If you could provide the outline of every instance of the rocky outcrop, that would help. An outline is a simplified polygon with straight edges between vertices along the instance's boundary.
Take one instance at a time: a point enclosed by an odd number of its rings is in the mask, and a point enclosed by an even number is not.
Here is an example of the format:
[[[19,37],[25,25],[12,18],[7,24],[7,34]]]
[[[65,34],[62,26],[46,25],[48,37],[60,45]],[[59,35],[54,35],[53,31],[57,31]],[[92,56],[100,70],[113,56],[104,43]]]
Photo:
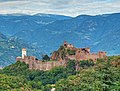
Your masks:
[[[65,59],[69,60],[67,59],[74,60],[78,60],[76,61],[85,60],[90,60],[97,61],[98,58],[105,58],[106,56],[106,52],[91,53],[90,52],[90,48],[77,48],[72,45],[73,44],[69,44],[65,41],[63,45],[61,46],[60,47],[57,51],[53,52],[52,57],[51,55],[51,60],[61,61],[62,60],[67,60]]]

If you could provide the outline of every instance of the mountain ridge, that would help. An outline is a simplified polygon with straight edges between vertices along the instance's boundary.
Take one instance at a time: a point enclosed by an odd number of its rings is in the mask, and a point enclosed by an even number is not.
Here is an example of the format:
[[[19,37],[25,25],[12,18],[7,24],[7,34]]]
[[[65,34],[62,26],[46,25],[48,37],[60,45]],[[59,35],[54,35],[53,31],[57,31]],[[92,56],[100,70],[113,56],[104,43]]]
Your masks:
[[[73,44],[77,47],[90,47],[92,51],[93,52],[97,52],[98,50],[105,51],[109,54],[108,55],[120,54],[120,48],[119,50],[120,41],[119,43],[120,33],[120,13],[116,13],[112,14],[108,14],[92,16],[88,15],[82,15],[75,17],[69,17],[65,16],[66,19],[63,19],[64,16],[59,15],[57,19],[55,14],[51,17],[48,17],[44,18],[39,16],[33,15],[31,18],[31,15],[14,16],[0,15],[0,32],[4,35],[8,37],[8,39],[12,38],[20,40],[19,42],[23,42],[27,45],[32,45],[30,46],[35,50],[34,52],[40,51],[37,53],[41,53],[50,55],[50,53],[57,49],[65,40]],[[26,45],[26,49],[28,47],[29,50],[29,47],[27,46]],[[52,15],[50,14],[45,14],[48,15]],[[23,46],[19,47],[22,48]],[[34,55],[34,54],[35,53],[31,54]],[[14,62],[13,59],[12,62]],[[37,52],[35,55],[36,56]]]

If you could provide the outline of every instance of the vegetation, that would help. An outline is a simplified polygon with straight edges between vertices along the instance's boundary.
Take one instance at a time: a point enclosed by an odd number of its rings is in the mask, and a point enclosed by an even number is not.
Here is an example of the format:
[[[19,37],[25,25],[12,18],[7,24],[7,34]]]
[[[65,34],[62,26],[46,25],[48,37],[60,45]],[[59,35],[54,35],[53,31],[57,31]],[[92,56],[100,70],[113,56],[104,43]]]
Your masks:
[[[51,89],[51,85],[56,83],[57,81],[61,79],[66,78],[71,75],[74,74],[71,68],[72,68],[72,64],[71,66],[69,65],[68,65],[69,67],[68,68],[62,67],[57,67],[49,71],[44,71],[34,70],[30,70],[28,69],[28,65],[23,62],[18,61],[17,63],[16,61],[16,63],[6,67],[2,70],[1,69],[0,74],[5,75],[5,78],[3,78],[3,75],[1,80],[0,78],[0,80],[2,82],[2,80],[9,77],[9,79],[11,79],[15,77],[15,79],[14,80],[10,80],[9,83],[9,84],[8,85],[7,83],[6,81],[8,80],[5,80],[5,83],[1,83],[1,86],[3,86],[2,88],[1,89],[0,87],[0,91],[3,90],[3,91],[6,89],[2,89],[4,88],[4,86],[7,87],[9,86],[11,91],[11,89],[14,89],[18,91],[20,89],[21,91],[21,88],[14,88],[14,87],[10,85],[9,85],[10,83],[12,84],[12,83],[16,82],[15,84],[19,86],[19,87],[23,87],[18,85],[20,84],[19,83],[24,85],[23,83],[25,82],[26,83],[26,87],[24,88],[28,89],[34,89],[31,91],[36,90],[34,91],[38,90],[47,91],[48,88],[48,91]],[[20,81],[16,79],[19,79],[20,77]],[[23,80],[23,81],[21,80],[22,78]],[[29,91],[31,90],[27,90]]]
[[[42,60],[47,61],[51,60],[50,59],[50,58],[47,54],[43,56],[42,59]]]
[[[90,67],[95,65],[93,61],[91,60],[81,60],[83,61],[79,61],[79,63],[78,63],[80,67],[85,68]]]
[[[110,56],[106,62],[105,59],[97,59],[99,60],[95,63],[91,62],[93,61],[87,60],[79,61],[78,63],[80,66],[80,71],[76,71],[76,64],[77,62],[73,60],[69,60],[66,67],[57,67],[49,71],[30,70],[28,69],[28,65],[22,62],[16,62],[16,63],[6,67],[4,69],[0,70],[0,91],[50,91],[54,83],[55,85],[56,91],[120,91],[120,56],[112,56],[111,58]]]
[[[75,55],[75,52],[77,51],[73,50],[67,49],[68,54],[71,55]]]
[[[87,69],[84,69],[77,74],[78,75],[68,77],[65,81],[65,79],[63,79],[57,82],[56,87],[56,91],[120,91],[120,69],[117,69],[113,67],[107,68],[108,67],[104,67],[104,68],[101,69],[103,70],[91,68],[86,70]]]
[[[83,65],[83,69],[80,70],[77,74],[73,76],[69,76],[67,79],[63,79],[59,80],[56,84],[56,91],[120,91],[120,63],[119,65],[120,61],[120,55],[119,57],[117,56],[118,57],[112,56],[114,57],[110,57],[109,56],[108,61],[104,62],[106,61],[103,59],[99,59],[95,66],[92,67],[92,66],[86,69],[85,70]],[[114,65],[114,62],[114,61],[118,63],[116,63],[115,64],[118,64],[116,65],[118,66]]]
[[[57,54],[55,55],[62,57],[60,58],[65,59],[66,55],[75,55],[75,52],[77,51],[64,47],[65,46],[60,46],[60,48],[56,51],[53,52]]]
[[[27,79],[21,79],[23,78],[13,76],[9,76],[2,74],[0,74],[0,91],[32,91],[32,89],[28,82],[28,81],[25,80]]]

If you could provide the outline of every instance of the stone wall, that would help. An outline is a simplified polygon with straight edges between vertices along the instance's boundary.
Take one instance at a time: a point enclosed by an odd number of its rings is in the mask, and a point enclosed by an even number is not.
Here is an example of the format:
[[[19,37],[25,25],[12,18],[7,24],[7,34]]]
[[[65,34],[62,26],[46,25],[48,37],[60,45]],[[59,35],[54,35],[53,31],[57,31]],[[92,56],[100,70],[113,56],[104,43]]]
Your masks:
[[[66,66],[66,62],[64,61],[60,62],[62,61],[50,61],[44,62],[40,60],[36,60],[36,58],[32,56],[25,56],[25,58],[23,59],[19,57],[20,58],[16,58],[16,61],[19,61],[24,62],[29,65],[29,69],[41,70],[45,70],[44,71],[53,69],[55,67],[62,66]]]
[[[45,62],[39,61],[38,62],[34,61],[29,64],[30,66],[29,65],[30,69],[33,69],[38,70],[36,69],[41,70],[50,70],[55,67],[61,66],[65,66],[65,63],[64,62],[54,61]]]

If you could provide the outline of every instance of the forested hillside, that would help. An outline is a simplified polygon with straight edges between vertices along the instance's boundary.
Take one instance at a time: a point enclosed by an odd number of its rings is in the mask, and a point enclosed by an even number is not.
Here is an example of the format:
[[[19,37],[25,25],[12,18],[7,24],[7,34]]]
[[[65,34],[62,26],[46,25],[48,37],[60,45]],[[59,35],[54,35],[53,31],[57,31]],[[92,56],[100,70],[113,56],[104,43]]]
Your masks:
[[[75,70],[75,61],[73,60],[69,60],[68,63],[67,67],[58,67],[48,71],[29,70],[27,65],[24,63],[18,61],[17,63],[11,65],[6,67],[1,70],[0,71],[0,91],[22,91],[49,91],[53,88],[57,89],[54,91],[90,91],[119,91],[120,89],[120,56],[110,56],[112,57],[108,57],[108,60],[102,59],[98,59],[97,63],[95,63],[91,65],[91,63],[90,61],[86,61],[84,60],[80,62],[80,66],[81,66],[80,70],[78,71]]]

